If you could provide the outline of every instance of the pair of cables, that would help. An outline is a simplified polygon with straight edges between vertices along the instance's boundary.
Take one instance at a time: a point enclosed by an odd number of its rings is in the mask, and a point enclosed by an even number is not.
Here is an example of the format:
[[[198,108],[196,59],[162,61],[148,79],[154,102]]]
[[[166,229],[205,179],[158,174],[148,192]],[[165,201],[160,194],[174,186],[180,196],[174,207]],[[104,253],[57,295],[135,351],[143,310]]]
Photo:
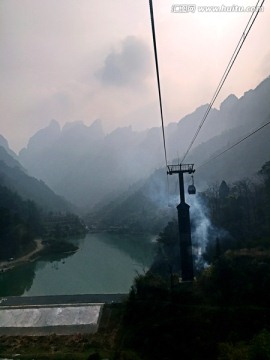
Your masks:
[[[198,166],[197,165],[197,170],[200,168],[204,166],[210,162],[216,159],[222,155],[235,147],[258,132],[263,129],[267,126],[270,125],[270,121],[268,121],[253,131],[249,134],[244,137],[235,143],[224,150],[218,154],[214,156],[210,157],[210,159],[206,161]]]
[[[227,66],[217,87],[213,96],[201,121],[187,149],[181,162],[182,165],[192,147],[200,131],[206,120],[211,109],[225,82],[248,35],[256,19],[264,4],[265,0],[258,0],[256,5],[240,38]],[[165,134],[162,102],[160,80],[157,48],[155,28],[153,7],[152,0],[149,0],[150,13],[151,21],[153,42],[154,50],[156,71],[158,90],[159,100],[161,119],[163,142],[166,170],[168,164]],[[269,124],[269,122],[256,129],[256,130],[216,156],[210,158],[207,162],[211,161],[215,159],[239,144],[262,129]],[[206,164],[207,163],[203,163],[200,167]]]
[[[253,25],[258,15],[261,10],[265,0],[258,0],[258,1],[252,13],[237,45],[224,72],[216,90],[209,105],[208,106],[206,111],[187,149],[181,162],[183,163],[194,143],[202,127],[206,120],[211,109],[225,82],[240,51]]]

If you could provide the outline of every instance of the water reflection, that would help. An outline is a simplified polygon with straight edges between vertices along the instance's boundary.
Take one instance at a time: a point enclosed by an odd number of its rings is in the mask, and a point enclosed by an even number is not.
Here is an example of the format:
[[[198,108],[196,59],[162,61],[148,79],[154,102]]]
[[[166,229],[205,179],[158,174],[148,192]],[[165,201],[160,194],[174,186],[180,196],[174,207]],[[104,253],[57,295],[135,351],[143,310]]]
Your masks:
[[[65,264],[65,259],[74,255],[75,252],[70,252],[72,253],[59,254],[50,256],[46,256],[42,257],[42,259],[37,262],[36,263],[36,270],[40,270],[44,269],[47,265],[48,263],[52,264],[52,267],[56,269],[57,269],[58,265],[56,264],[61,263]]]
[[[29,291],[31,288],[36,275],[36,272],[45,268],[48,263],[56,264],[61,261],[73,255],[73,253],[69,254],[54,255],[50,257],[48,256],[43,257],[41,261],[29,262],[19,266],[5,272],[0,272],[0,296],[20,296]]]
[[[30,289],[33,283],[35,276],[35,263],[31,263],[8,271],[0,274],[0,296],[19,296]]]
[[[151,264],[154,254],[155,245],[152,237],[147,236],[108,234],[89,234],[83,239],[75,239],[71,241],[80,247],[76,253],[48,257],[33,263],[29,263],[7,272],[0,275],[0,296],[21,295],[27,296],[48,295],[110,293],[124,293],[128,292],[135,276],[148,268]]]
[[[106,234],[98,234],[99,240],[106,244],[119,250],[125,254],[131,257],[134,261],[134,263],[137,263],[147,268],[151,265],[153,258],[155,250],[155,242],[156,236],[150,235],[136,235],[108,234],[110,235]]]

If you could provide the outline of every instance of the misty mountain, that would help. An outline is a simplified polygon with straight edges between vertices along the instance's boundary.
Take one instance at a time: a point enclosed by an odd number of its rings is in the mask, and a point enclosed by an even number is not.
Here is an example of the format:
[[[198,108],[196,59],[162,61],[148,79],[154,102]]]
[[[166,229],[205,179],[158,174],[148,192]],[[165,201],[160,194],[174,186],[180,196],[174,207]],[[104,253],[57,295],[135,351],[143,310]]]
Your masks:
[[[131,127],[119,128],[108,135],[104,135],[100,121],[96,121],[89,127],[81,123],[66,124],[59,135],[58,129],[53,122],[46,128],[39,132],[30,139],[27,149],[23,149],[20,153],[20,160],[33,176],[43,180],[58,193],[66,197],[79,206],[84,207],[90,207],[109,194],[122,191],[145,175],[151,173],[153,164],[157,164],[156,157],[158,152],[162,157],[162,151],[155,142],[160,135],[157,128],[149,130],[149,142],[144,134],[133,132]],[[49,145],[44,145],[49,136],[50,140]],[[150,150],[146,151],[151,143]],[[151,148],[157,150],[152,152]]]
[[[196,170],[194,176],[197,191],[204,191],[209,186],[215,183],[220,184],[223,179],[229,184],[248,178],[255,182],[259,180],[258,176],[258,172],[266,162],[270,160],[270,126],[266,127],[216,159],[211,160],[212,157],[219,154],[243,138],[246,133],[243,133],[244,127],[243,126],[233,129],[211,139],[195,148],[190,155],[190,160],[196,160],[195,165]],[[88,216],[88,225],[95,224],[95,219],[102,219],[97,224],[101,227],[122,226],[126,223],[133,231],[136,226],[140,229],[148,219],[149,221],[149,229],[153,228],[158,229],[158,213],[163,214],[164,219],[170,220],[169,216],[176,216],[176,206],[179,202],[179,192],[178,177],[175,175],[169,176],[169,195],[167,188],[166,169],[162,167],[159,171],[155,171],[143,184],[126,194],[124,198],[121,195],[114,200],[115,207],[107,207],[105,203],[92,211]],[[149,207],[149,202],[153,208],[152,223],[145,215],[142,210]],[[191,182],[190,175],[184,175],[185,191]],[[196,169],[196,164],[199,165],[205,162],[208,162],[203,166]],[[168,205],[173,207],[173,213],[168,209]],[[117,214],[124,214],[123,221]]]
[[[106,230],[119,232],[142,233],[151,233],[155,234],[160,232],[174,215],[175,209],[167,206],[168,204],[166,176],[164,169],[159,169],[154,172],[147,180],[141,181],[130,187],[129,190],[115,197],[110,201],[103,200],[84,218],[91,229],[98,230]]]
[[[212,159],[245,137],[252,133],[252,131],[246,131],[245,127],[241,126],[216,137],[203,144],[199,145],[190,155],[189,160],[194,161],[196,158],[198,167],[196,174],[199,186],[203,188],[209,184],[215,182],[220,182],[224,179],[231,182],[246,178],[254,178],[264,163],[270,160],[270,125],[264,128],[247,139],[215,159]],[[270,108],[269,115],[264,121],[258,123],[257,127],[264,124],[270,120]]]
[[[19,161],[14,158],[11,154],[13,153],[11,152],[10,154],[6,149],[6,148],[1,145],[0,146],[0,161],[4,162],[4,163],[10,167],[16,167],[22,170],[22,171],[26,171],[25,170],[19,162]]]
[[[28,175],[18,161],[13,158],[10,154],[8,154],[4,147],[0,146],[0,185],[5,187],[12,191],[17,193],[22,199],[27,200],[32,200],[42,208],[47,211],[64,211],[71,210],[72,206],[65,200],[59,196],[54,193],[43,181],[40,181]]]
[[[255,129],[264,124],[270,120],[270,107],[266,102],[264,108],[259,108],[259,114],[252,113],[250,117],[246,116],[247,126],[239,121],[240,125],[235,127],[209,139],[196,147],[190,153],[186,162],[194,162],[196,171],[194,175],[197,191],[203,191],[210,185],[216,183],[220,184],[223,179],[230,183],[248,178],[254,181],[258,180],[258,172],[266,162],[270,160],[270,126],[267,126],[214,160],[210,160],[248,135]],[[108,229],[112,226],[120,230],[126,225],[129,231],[135,231],[136,226],[139,232],[148,222],[148,230],[158,229],[158,222],[176,215],[175,207],[179,201],[179,188],[177,176],[169,176],[169,195],[167,187],[166,169],[162,168],[154,173],[141,184],[134,186],[126,193],[115,198],[110,205],[101,202],[88,216],[88,224]],[[245,101],[232,96],[222,105],[223,111],[225,104],[227,114],[231,111],[232,107],[241,108],[237,101]],[[261,96],[270,90],[268,80],[268,89],[265,82],[260,87]],[[185,175],[186,191],[191,180],[189,175]],[[255,97],[263,106],[263,101],[259,100],[255,92]],[[173,213],[167,206],[173,206]],[[239,110],[236,118],[241,118]],[[163,214],[163,219],[159,219],[159,214]],[[177,163],[177,159],[172,163]],[[264,117],[268,112],[268,116]]]
[[[21,167],[22,167],[20,163],[18,161],[18,157],[15,152],[10,149],[8,142],[0,133],[0,148],[2,147],[5,151],[6,152],[1,151],[0,158],[2,160],[6,161],[17,160],[16,166]],[[10,157],[6,157],[5,155],[6,153],[10,155]],[[15,164],[15,162],[12,163]],[[5,157],[5,160],[4,159]]]
[[[107,201],[128,190],[131,185],[142,179],[146,179],[156,169],[161,167],[164,163],[164,156],[161,129],[157,127],[140,132],[133,131],[131,127],[119,128],[107,135],[103,132],[101,121],[97,120],[92,125],[87,126],[80,122],[66,124],[61,130],[59,125],[54,119],[49,126],[39,131],[30,139],[27,147],[20,152],[19,159],[32,175],[43,180],[56,192],[67,198],[78,206],[87,209],[93,208],[97,203],[105,199]],[[256,128],[268,118],[270,112],[269,106],[270,78],[268,77],[253,90],[249,90],[239,100],[235,95],[231,95],[224,100],[219,109],[212,109],[186,161],[199,164]],[[230,178],[246,176],[255,171],[267,160],[268,147],[266,140],[257,138],[261,145],[252,143],[253,150],[248,157],[243,153],[237,157],[235,153],[232,159],[219,161],[220,170],[216,171],[219,167],[210,167],[208,171],[201,172],[202,182],[206,183],[227,175],[231,160],[235,169],[229,173],[235,175]],[[181,158],[186,150],[205,113],[208,105],[203,105],[176,123],[169,124],[165,130],[168,155],[169,159]],[[241,156],[245,157],[244,162],[240,161]]]
[[[215,137],[225,133],[223,139],[227,138],[227,142],[231,141],[231,136],[238,138],[256,128],[267,119],[270,114],[269,100],[270,86],[270,77],[268,77],[253,90],[249,90],[239,99],[234,95],[229,95],[221,104],[219,110],[212,108],[194,144],[192,149],[202,144]],[[167,128],[168,148],[171,155],[171,159],[175,158],[179,154],[180,160],[189,145],[205,114],[208,105],[203,105],[197,109],[192,114],[188,115],[182,119],[176,124],[170,124]],[[193,162],[198,162],[197,158],[188,157],[187,161],[191,158]],[[218,149],[222,146],[212,147],[211,152]],[[234,130],[230,133],[227,131]]]
[[[153,173],[150,177],[137,185],[130,188],[127,192],[116,197],[110,203],[102,202],[89,213],[86,218],[88,226],[101,230],[103,229],[117,231],[138,232],[144,231],[147,232],[158,233],[162,230],[169,220],[177,216],[176,206],[179,202],[179,192],[178,175],[173,175],[168,177],[169,185],[167,189],[166,169],[162,168]],[[218,149],[217,154],[226,149],[231,145],[219,148],[228,141],[228,137],[231,136],[231,144],[238,140],[234,130],[229,131],[208,141],[194,149],[189,157],[203,161],[209,161],[206,165],[196,169],[194,176],[197,192],[205,191],[209,186],[216,184],[220,185],[223,179],[229,184],[248,178],[255,182],[259,180],[258,176],[258,172],[267,161],[270,161],[270,125],[221,156],[214,160],[210,160],[208,148],[213,149]],[[188,186],[191,184],[191,176],[186,174],[184,177],[186,194]],[[187,198],[187,201],[191,206],[193,199]]]

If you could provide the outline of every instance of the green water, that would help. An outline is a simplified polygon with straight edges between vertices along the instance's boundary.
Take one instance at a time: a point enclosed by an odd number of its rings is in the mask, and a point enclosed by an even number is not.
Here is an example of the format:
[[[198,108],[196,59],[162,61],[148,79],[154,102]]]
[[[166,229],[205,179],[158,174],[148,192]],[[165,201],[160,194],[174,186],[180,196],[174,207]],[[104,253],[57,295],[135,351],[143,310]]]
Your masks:
[[[149,267],[153,259],[154,253],[154,236],[130,235],[120,235],[101,233],[103,234],[89,234],[83,239],[72,240],[72,242],[80,247],[77,252],[65,258],[50,258],[26,264],[10,271],[0,274],[0,296],[22,295],[27,296],[50,295],[112,293],[127,293],[129,290],[137,273],[141,273]]]

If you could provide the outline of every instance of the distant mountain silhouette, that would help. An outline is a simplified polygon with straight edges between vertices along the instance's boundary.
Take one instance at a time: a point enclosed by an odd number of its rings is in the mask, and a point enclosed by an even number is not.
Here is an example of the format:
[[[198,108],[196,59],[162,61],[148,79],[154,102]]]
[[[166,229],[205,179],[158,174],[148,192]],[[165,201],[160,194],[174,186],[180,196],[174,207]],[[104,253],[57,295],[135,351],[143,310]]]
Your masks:
[[[176,206],[179,202],[179,188],[177,176],[169,176],[169,194],[167,189],[166,168],[161,168],[153,173],[149,178],[133,186],[127,192],[115,197],[111,202],[102,201],[93,209],[88,214],[86,218],[89,227],[93,226],[100,230],[113,228],[114,229],[125,229],[132,232],[141,231],[159,233],[173,216],[176,217]],[[237,128],[237,133],[234,129],[215,137],[194,149],[191,153],[190,158],[198,161],[198,165],[205,163],[205,165],[196,169],[194,176],[195,180],[195,184],[198,192],[205,190],[211,185],[217,183],[218,185],[224,180],[230,184],[236,181],[248,178],[254,181],[258,180],[258,172],[265,162],[270,161],[270,125],[249,138],[221,156],[213,160],[210,160],[213,154],[217,155],[240,139],[244,137],[242,132],[244,127]],[[184,175],[185,186],[186,193],[191,180],[190,175]]]
[[[3,147],[5,150],[13,159],[18,161],[18,157],[15,152],[10,149],[7,139],[5,139],[0,133],[0,147]],[[20,164],[19,166],[21,166]]]
[[[175,209],[168,207],[168,200],[166,176],[165,169],[158,169],[147,180],[140,181],[132,186],[126,191],[115,197],[109,201],[103,200],[85,216],[85,220],[89,227],[98,230],[108,230],[121,232],[148,233],[158,234],[175,214]]]
[[[5,149],[3,146],[0,146],[0,185],[6,187],[16,193],[21,197],[26,200],[31,200],[33,201],[42,208],[47,211],[65,211],[72,210],[72,205],[62,198],[54,193],[43,181],[35,179],[34,177],[30,177],[25,171],[18,161],[13,158]]]
[[[13,153],[12,152],[8,152],[8,150],[4,147],[1,145],[0,146],[0,161],[3,161],[7,166],[12,167],[16,167],[20,169],[25,172],[26,171],[19,162],[20,161],[16,160],[16,155],[15,153],[15,158],[11,155],[9,155]]]
[[[27,148],[22,150],[19,155],[20,162],[34,176],[45,181],[52,189],[84,209],[90,209],[103,200],[107,201],[128,190],[131,185],[142,179],[146,179],[154,170],[163,166],[164,162],[164,156],[161,131],[159,127],[153,128],[140,132],[133,131],[131,127],[119,128],[106,136],[102,129],[101,121],[97,120],[92,125],[87,126],[80,122],[66,124],[61,131],[57,121],[52,121],[48,127],[37,132],[29,141]],[[186,161],[193,162],[198,165],[250,132],[268,119],[270,112],[269,102],[270,84],[269,76],[253,90],[249,90],[239,99],[234,95],[230,95],[224,100],[219,109],[212,109]],[[232,153],[227,152],[225,157],[218,159],[215,166],[211,165],[200,169],[197,173],[200,177],[201,184],[206,184],[222,178],[235,179],[252,174],[258,170],[270,155],[267,129],[253,137]],[[165,130],[169,163],[173,159],[181,159],[204,115],[208,105],[202,105],[176,123],[169,124]]]

